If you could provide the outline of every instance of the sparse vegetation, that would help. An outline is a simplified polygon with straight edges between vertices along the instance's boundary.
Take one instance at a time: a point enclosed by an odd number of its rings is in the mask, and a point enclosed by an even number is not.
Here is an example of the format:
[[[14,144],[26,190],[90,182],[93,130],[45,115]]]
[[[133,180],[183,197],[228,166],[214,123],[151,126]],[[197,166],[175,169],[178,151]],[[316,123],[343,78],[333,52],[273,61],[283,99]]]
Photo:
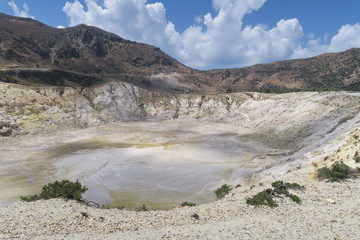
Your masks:
[[[267,189],[263,191],[246,200],[246,202],[247,204],[257,206],[262,205],[266,205],[270,207],[276,207],[279,205],[273,200],[272,195],[272,191],[271,189]]]
[[[135,211],[140,212],[149,211],[149,208],[144,205],[137,207],[134,208]]]
[[[183,202],[183,204],[182,202],[180,206],[185,207],[183,206],[187,206],[191,207],[196,206],[196,203],[190,202]]]
[[[221,199],[225,197],[232,189],[229,185],[225,184],[223,184],[220,188],[216,189],[215,193],[217,198],[217,199]]]
[[[272,187],[276,188],[280,188],[284,186],[288,189],[295,189],[302,190],[306,187],[300,185],[296,183],[291,183],[285,182],[285,183],[282,181],[276,181],[272,183]]]
[[[27,196],[21,196],[20,199],[27,202],[32,201],[43,199],[60,198],[71,199],[79,201],[81,200],[81,194],[85,192],[85,191],[89,189],[85,186],[82,186],[80,182],[76,181],[77,182],[72,182],[68,180],[64,180],[60,181],[56,181],[52,183],[50,183],[42,187],[42,190],[40,194],[31,195]]]
[[[265,205],[271,207],[276,207],[278,206],[277,202],[272,198],[275,197],[280,197],[280,195],[283,195],[290,198],[293,201],[299,204],[301,203],[301,199],[296,195],[292,194],[287,190],[290,189],[304,190],[304,187],[296,183],[290,183],[281,181],[277,181],[272,183],[272,185],[273,189],[270,188],[258,193],[252,197],[247,199],[246,202],[247,204],[256,206]]]
[[[317,175],[318,179],[323,180],[328,180],[332,182],[337,181],[350,177],[352,174],[352,170],[349,166],[345,164],[341,161],[336,161],[330,168],[328,167],[323,167],[317,170]]]

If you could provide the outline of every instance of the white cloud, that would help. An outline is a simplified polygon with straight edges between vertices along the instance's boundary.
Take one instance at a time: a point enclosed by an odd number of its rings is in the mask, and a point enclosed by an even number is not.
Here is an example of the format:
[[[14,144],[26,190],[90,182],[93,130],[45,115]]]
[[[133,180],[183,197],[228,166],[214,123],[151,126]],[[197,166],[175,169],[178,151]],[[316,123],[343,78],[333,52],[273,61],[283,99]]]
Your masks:
[[[124,38],[158,46],[181,62],[192,67],[204,69],[211,68],[237,67],[272,61],[297,57],[306,57],[327,51],[340,51],[360,44],[360,25],[346,25],[342,27],[337,35],[333,37],[328,45],[322,43],[327,40],[311,37],[306,46],[302,46],[303,34],[302,26],[297,19],[281,19],[272,29],[265,25],[243,26],[243,20],[246,15],[261,8],[267,0],[212,0],[213,7],[216,12],[214,16],[209,13],[195,18],[194,24],[181,33],[177,32],[173,23],[167,20],[165,6],[159,2],[151,4],[144,0],[86,0],[84,5],[77,0],[72,2],[67,2],[63,8],[68,18],[70,27],[82,23],[99,27],[108,31],[113,32]]]
[[[56,28],[60,29],[64,29],[66,27],[62,25],[58,25]]]
[[[200,24],[203,22],[203,17],[199,15],[194,17],[194,21],[195,23]]]
[[[360,47],[360,23],[355,23],[357,24],[349,25],[349,24],[342,26],[336,35],[331,38],[330,43],[326,44],[328,37],[326,34],[323,39],[318,38],[309,40],[306,47],[296,49],[291,57],[291,58],[308,57],[323,53],[330,52],[337,52],[344,51],[351,48],[356,47]]]
[[[146,4],[146,0],[104,0],[102,5],[95,0],[85,0],[87,10],[85,10],[83,5],[77,0],[72,3],[66,2],[63,10],[68,16],[70,26],[73,26],[82,23],[99,27],[108,31],[113,32],[124,38],[141,42],[162,46],[166,45],[166,30],[169,24],[166,19],[165,14],[165,9],[162,3]]]
[[[16,1],[10,1],[12,2],[8,2],[8,6],[10,6],[11,7],[13,11],[15,16],[27,18],[30,18],[35,19],[35,17],[30,15],[30,13],[28,5],[25,3],[23,4],[23,8],[21,11],[18,7],[15,2]]]

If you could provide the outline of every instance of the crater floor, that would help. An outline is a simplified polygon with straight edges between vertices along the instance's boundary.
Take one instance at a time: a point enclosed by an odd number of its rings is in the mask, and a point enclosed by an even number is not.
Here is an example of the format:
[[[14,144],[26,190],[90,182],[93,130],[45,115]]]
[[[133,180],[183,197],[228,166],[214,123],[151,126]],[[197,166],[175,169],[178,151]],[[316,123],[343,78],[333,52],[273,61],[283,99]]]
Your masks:
[[[51,181],[64,179],[79,180],[90,189],[85,193],[84,198],[106,205],[115,206],[124,206],[131,209],[142,204],[158,209],[171,208],[184,201],[190,201],[198,203],[205,203],[214,200],[215,196],[213,191],[223,183],[241,183],[249,180],[252,174],[268,167],[279,159],[284,157],[281,150],[272,148],[263,143],[242,135],[240,128],[227,123],[217,123],[201,121],[163,121],[161,122],[139,122],[115,123],[81,130],[60,132],[51,136],[40,135],[36,136],[23,136],[15,140],[17,147],[12,147],[7,144],[2,145],[8,151],[2,151],[2,158],[9,160],[1,166],[0,184],[1,198],[2,203],[17,199],[21,195],[32,194],[40,191],[41,186]]]

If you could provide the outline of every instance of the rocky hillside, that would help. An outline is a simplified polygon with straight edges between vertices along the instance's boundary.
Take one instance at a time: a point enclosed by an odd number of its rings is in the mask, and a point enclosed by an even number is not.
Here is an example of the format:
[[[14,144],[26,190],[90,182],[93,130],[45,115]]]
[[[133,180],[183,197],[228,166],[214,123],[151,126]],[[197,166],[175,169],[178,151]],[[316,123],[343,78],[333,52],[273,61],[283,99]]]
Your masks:
[[[314,136],[319,130],[323,136],[330,133],[359,113],[360,109],[359,93],[294,93],[278,95],[257,93],[240,93],[209,95],[183,94],[174,94],[144,89],[128,83],[114,82],[109,82],[98,86],[79,89],[68,87],[29,87],[16,84],[0,83],[0,136],[12,136],[27,133],[33,133],[56,130],[63,128],[75,128],[98,125],[116,121],[143,121],[180,120],[193,120],[231,123],[235,126],[247,126],[248,131],[256,131],[262,134],[258,139],[268,139],[269,143],[284,144],[293,143],[308,136]]]
[[[241,91],[245,89],[249,91],[274,92],[302,91],[313,90],[317,91],[342,90],[349,90],[360,91],[360,49],[355,48],[339,53],[335,53],[325,54],[310,58],[283,61],[267,64],[261,64],[249,67],[237,69],[219,70],[209,71],[205,73],[207,79],[221,86],[223,90],[230,92],[235,91]]]
[[[62,29],[52,28],[34,20],[8,16],[0,13],[0,57],[1,81],[29,85],[87,86],[113,79],[131,82],[146,87],[177,91],[176,86],[170,88],[165,84],[158,84],[150,78],[154,75],[175,73],[191,73],[191,69],[181,64],[161,51],[159,48],[126,40],[97,28],[81,25],[72,28]],[[180,91],[187,90],[186,85]]]
[[[251,91],[272,92],[284,92],[306,90],[360,90],[360,49],[351,49],[345,52],[321,55],[313,58],[284,61],[236,69],[201,71],[195,70],[183,65],[163,52],[157,47],[125,40],[120,37],[97,28],[84,25],[63,29],[55,29],[34,20],[9,16],[4,14],[0,14],[0,81],[33,86],[55,85],[60,86],[85,87],[111,80],[128,82],[142,87],[171,92],[204,93],[217,93]]]

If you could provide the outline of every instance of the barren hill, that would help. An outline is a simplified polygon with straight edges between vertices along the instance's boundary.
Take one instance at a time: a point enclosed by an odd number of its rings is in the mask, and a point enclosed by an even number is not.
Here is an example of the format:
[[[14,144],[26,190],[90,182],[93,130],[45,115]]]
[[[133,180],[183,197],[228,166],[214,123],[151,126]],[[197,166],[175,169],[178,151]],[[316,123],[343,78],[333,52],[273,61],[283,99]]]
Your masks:
[[[359,78],[360,74],[360,49],[351,49],[345,52],[322,55],[313,58],[284,61],[236,69],[198,71],[185,66],[169,56],[156,47],[127,40],[97,28],[84,25],[63,29],[53,28],[34,20],[9,16],[4,14],[0,14],[0,80],[4,82],[17,83],[28,85],[46,85],[79,86],[83,87],[110,80],[125,81],[140,86],[152,89],[175,92],[213,93],[251,91],[278,92],[309,90],[360,90]]]

